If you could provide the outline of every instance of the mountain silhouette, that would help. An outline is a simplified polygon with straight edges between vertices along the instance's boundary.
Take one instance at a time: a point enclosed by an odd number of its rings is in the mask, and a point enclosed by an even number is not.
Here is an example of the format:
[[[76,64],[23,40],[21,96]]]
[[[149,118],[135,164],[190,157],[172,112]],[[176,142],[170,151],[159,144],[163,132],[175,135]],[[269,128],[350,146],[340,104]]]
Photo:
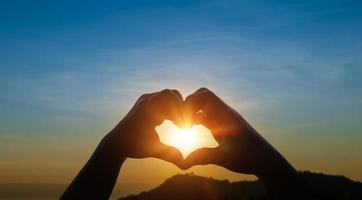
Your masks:
[[[227,180],[218,180],[195,175],[191,173],[192,174],[180,174],[173,176],[157,187],[147,192],[142,192],[137,195],[131,195],[118,199],[121,200],[269,200],[266,190],[260,181],[248,181],[230,182]],[[336,200],[362,200],[362,182],[355,182],[345,177],[341,176],[327,175],[320,173],[304,172],[300,172],[309,182],[321,192],[325,199]]]

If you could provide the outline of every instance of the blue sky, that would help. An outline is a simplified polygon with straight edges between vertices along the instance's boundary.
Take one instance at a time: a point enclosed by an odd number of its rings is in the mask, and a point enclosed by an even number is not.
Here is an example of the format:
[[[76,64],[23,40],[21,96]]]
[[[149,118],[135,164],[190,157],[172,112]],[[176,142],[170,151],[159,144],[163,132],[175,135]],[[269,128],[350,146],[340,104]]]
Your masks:
[[[355,152],[362,152],[360,145],[362,126],[361,120],[362,106],[362,3],[358,1],[106,1],[0,1],[0,145],[2,160],[10,166],[21,165],[12,157],[17,154],[19,160],[26,158],[31,162],[38,159],[52,163],[52,156],[34,156],[44,149],[55,153],[65,160],[68,146],[79,151],[73,158],[86,159],[96,143],[130,108],[140,94],[166,88],[178,88],[185,96],[202,86],[209,87],[239,111],[299,168],[323,171],[339,174],[345,174],[355,179],[362,180],[358,171],[362,166],[362,157]],[[18,180],[15,176],[8,180]]]

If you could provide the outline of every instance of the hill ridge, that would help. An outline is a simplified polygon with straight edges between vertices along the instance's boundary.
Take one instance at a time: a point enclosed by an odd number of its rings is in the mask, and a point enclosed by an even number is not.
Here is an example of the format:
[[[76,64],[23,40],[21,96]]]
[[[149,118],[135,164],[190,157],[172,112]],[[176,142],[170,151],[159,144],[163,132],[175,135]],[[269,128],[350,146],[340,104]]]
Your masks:
[[[142,192],[137,195],[131,195],[118,199],[121,200],[184,200],[198,200],[202,199],[207,200],[232,200],[236,199],[245,200],[268,200],[266,189],[259,180],[251,181],[243,181],[231,182],[228,180],[219,180],[209,177],[198,176],[192,173],[187,173],[185,174],[177,174],[167,179],[160,185],[146,192]],[[338,175],[328,175],[321,173],[317,173],[306,171],[300,172],[307,180],[325,195],[328,199],[335,200],[362,200],[362,182],[354,181],[346,177]]]

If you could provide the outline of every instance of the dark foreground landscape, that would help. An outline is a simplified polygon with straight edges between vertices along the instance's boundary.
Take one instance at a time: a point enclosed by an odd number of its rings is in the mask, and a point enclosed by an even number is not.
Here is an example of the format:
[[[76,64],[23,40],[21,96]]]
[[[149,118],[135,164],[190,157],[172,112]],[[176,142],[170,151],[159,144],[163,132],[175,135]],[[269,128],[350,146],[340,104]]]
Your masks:
[[[183,175],[176,175],[168,179],[161,185],[147,192],[143,192],[137,195],[132,195],[118,199],[120,200],[237,200],[267,200],[266,191],[262,184],[258,181],[250,181],[230,182],[226,180],[222,181],[190,174]],[[301,172],[302,175],[312,184],[322,192],[327,199],[336,200],[362,200],[362,182],[355,182],[343,176],[336,176],[307,172]]]

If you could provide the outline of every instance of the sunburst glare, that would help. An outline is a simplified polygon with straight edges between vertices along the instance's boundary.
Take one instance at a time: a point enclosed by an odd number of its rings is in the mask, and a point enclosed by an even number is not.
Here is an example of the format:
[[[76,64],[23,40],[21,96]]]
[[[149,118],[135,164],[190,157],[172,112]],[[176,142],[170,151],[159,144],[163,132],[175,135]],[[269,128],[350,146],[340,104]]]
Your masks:
[[[160,138],[160,141],[166,144],[178,148],[184,157],[187,157],[190,153],[199,148],[206,147],[217,147],[218,145],[217,141],[213,137],[209,129],[201,125],[195,125],[191,128],[187,129],[182,129],[178,128],[175,124],[170,121],[166,120],[161,125],[156,127],[156,130]]]

